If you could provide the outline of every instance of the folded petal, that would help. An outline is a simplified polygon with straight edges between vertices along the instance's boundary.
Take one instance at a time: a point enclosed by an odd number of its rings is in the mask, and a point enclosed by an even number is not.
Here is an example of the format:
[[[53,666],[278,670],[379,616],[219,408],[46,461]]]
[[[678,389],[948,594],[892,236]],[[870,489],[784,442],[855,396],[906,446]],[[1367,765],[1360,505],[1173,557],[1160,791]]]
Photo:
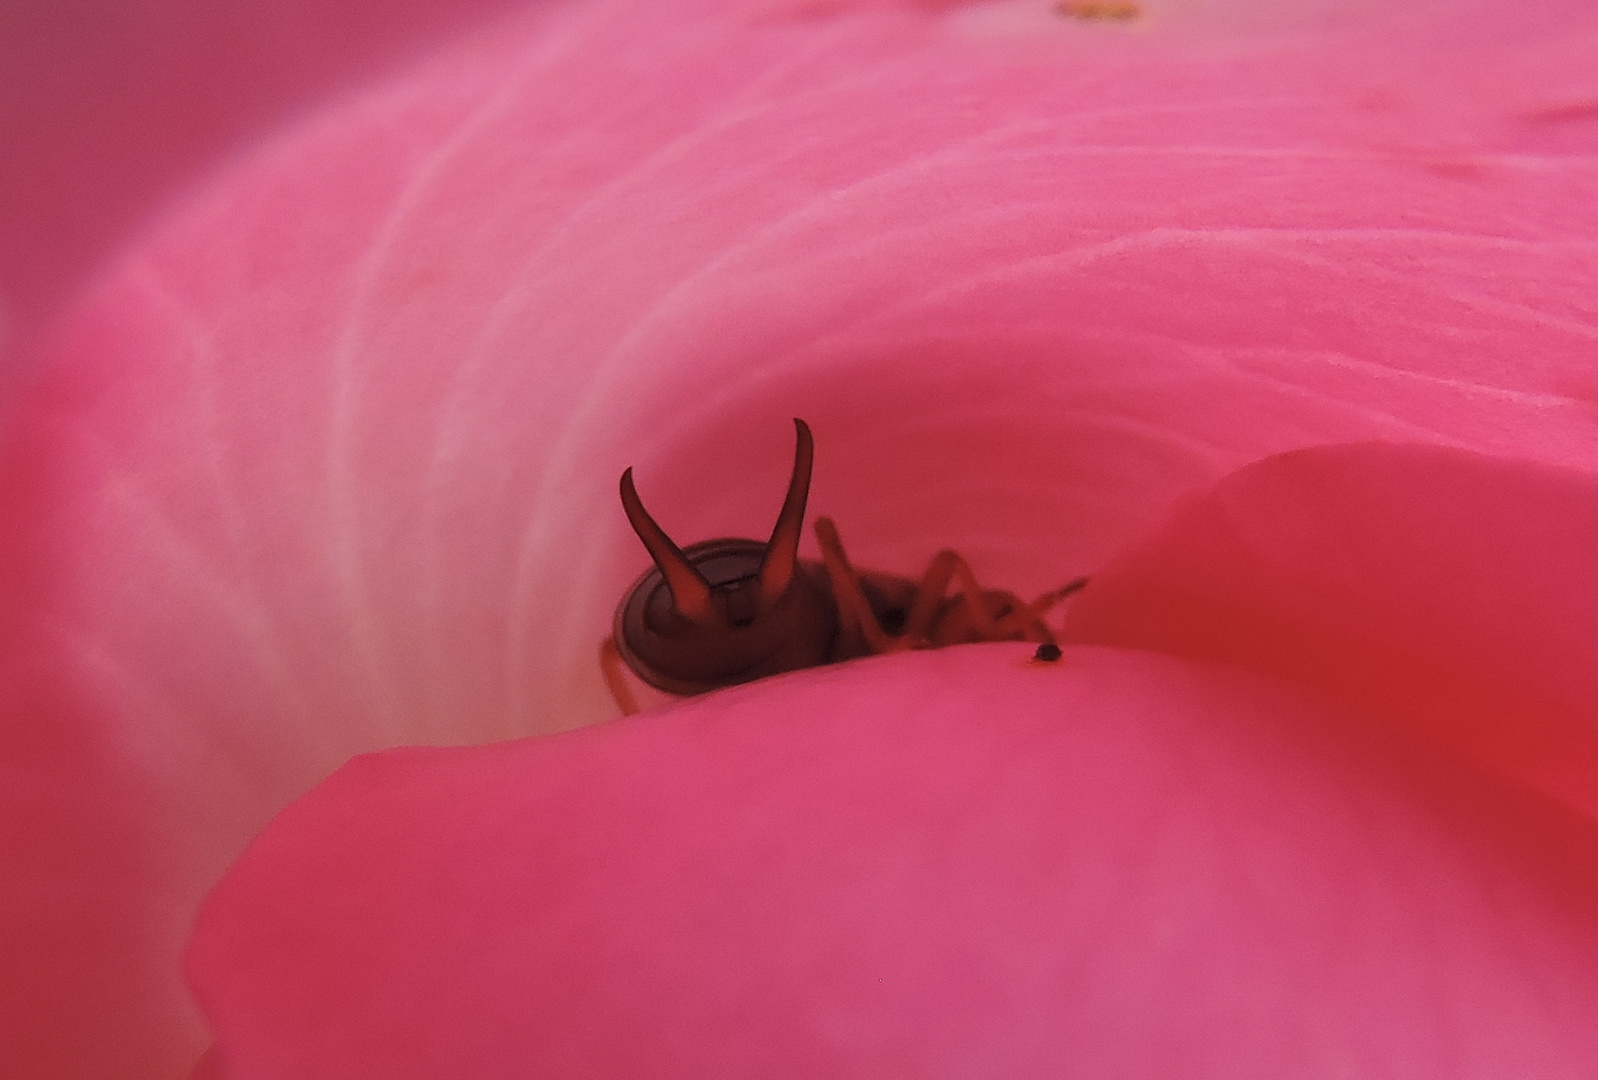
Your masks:
[[[1357,445],[1299,451],[1268,459],[1236,473],[1102,571],[1071,610],[1065,633],[1068,640],[1129,646],[1237,665],[1293,680],[1315,693],[1357,705],[1428,739],[1437,740],[1598,816],[1598,576],[1592,572],[1598,545],[1598,475],[1434,447]]]
[[[1513,1075],[1534,1060],[1539,1077],[1589,1077],[1598,1048],[1598,834],[1589,821],[1457,760],[1342,740],[1342,718],[1289,689],[1245,674],[1147,654],[1081,649],[1050,666],[1007,644],[903,655],[780,677],[646,717],[534,740],[470,749],[397,751],[359,758],[277,818],[207,901],[188,962],[219,1037],[218,1064],[232,1080],[569,1076],[596,1077],[1225,1077],[1364,1075],[1451,1078]]]
[[[1039,591],[1087,571],[1164,518],[1172,499],[1264,454],[1331,440],[1406,436],[1598,469],[1591,408],[1593,237],[1588,4],[1424,3],[1380,13],[1336,4],[1154,11],[1132,26],[1063,17],[1048,6],[684,2],[541,4],[386,81],[311,111],[173,204],[85,294],[5,432],[0,671],[17,675],[5,746],[8,837],[3,953],[61,990],[45,1000],[25,975],[0,988],[28,1067],[51,1076],[154,1072],[198,1048],[175,962],[197,900],[258,827],[353,753],[394,744],[486,741],[607,718],[594,650],[641,556],[613,501],[614,479],[631,464],[662,523],[682,540],[767,532],[786,472],[788,418],[804,415],[819,436],[814,508],[835,516],[861,565],[916,572],[939,547],[959,546],[993,584]],[[63,859],[60,839],[77,837],[91,857]]]

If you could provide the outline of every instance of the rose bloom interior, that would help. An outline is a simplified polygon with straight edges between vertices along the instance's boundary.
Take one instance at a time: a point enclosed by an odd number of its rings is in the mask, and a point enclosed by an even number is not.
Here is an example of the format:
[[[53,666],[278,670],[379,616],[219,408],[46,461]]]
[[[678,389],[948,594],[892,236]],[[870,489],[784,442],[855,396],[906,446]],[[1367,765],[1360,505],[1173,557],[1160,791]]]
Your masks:
[[[0,1056],[23,1077],[1049,1077],[1598,1077],[1598,217],[1598,13],[1574,0],[1133,4],[558,0],[442,31],[377,74],[364,69],[206,157],[54,307],[39,300],[14,343],[0,466],[0,691],[4,696]],[[961,551],[984,584],[1031,596],[1091,576],[1054,618],[1064,656],[1044,665],[1019,641],[901,653],[795,672],[618,717],[597,661],[617,603],[648,561],[615,495],[623,468],[677,542],[769,534],[792,465],[794,416],[816,434],[810,513],[835,519],[855,566],[916,577],[941,548]],[[37,221],[10,233],[44,248]]]

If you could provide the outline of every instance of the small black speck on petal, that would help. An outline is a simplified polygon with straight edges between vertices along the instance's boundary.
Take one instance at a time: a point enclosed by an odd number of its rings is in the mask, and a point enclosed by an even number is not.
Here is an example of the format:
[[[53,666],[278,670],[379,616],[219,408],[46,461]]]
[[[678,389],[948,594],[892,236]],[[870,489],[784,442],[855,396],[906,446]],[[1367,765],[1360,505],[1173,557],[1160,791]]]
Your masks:
[[[1042,662],[1051,663],[1059,661],[1062,656],[1062,651],[1059,646],[1053,643],[1044,643],[1039,645],[1034,654],[1034,659]]]

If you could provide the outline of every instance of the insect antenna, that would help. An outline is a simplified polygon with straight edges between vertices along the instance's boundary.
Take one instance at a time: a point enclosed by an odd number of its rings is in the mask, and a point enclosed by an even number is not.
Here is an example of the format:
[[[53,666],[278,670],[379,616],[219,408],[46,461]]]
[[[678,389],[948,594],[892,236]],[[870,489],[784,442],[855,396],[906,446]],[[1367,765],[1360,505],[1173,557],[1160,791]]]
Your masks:
[[[802,419],[794,418],[796,433],[795,459],[787,494],[770,538],[759,572],[760,602],[761,608],[769,608],[777,602],[788,588],[797,570],[797,556],[812,473],[814,449],[811,431]]]
[[[646,511],[636,491],[632,477],[632,468],[627,468],[620,479],[621,500],[628,520],[664,577],[676,610],[692,623],[703,626],[714,626],[720,622],[712,602],[711,587],[701,573]]]

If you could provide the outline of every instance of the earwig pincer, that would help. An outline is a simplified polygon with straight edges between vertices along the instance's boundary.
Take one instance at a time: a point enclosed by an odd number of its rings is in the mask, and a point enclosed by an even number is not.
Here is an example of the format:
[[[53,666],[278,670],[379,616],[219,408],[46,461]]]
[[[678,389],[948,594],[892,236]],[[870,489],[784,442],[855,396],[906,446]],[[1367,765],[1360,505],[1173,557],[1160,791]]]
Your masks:
[[[601,646],[601,670],[622,712],[637,712],[636,701],[621,669],[623,663],[647,684],[674,695],[692,695],[783,672],[881,653],[987,641],[1040,642],[1039,657],[1058,658],[1053,634],[1043,617],[1056,603],[1087,585],[1082,577],[1027,603],[1011,592],[981,588],[965,559],[950,549],[937,554],[920,580],[852,568],[831,518],[817,518],[814,527],[823,558],[819,563],[797,558],[815,453],[809,426],[795,418],[797,444],[790,484],[770,540],[715,539],[679,548],[645,510],[628,469],[621,475],[620,494],[625,515],[655,564],[627,591],[614,616],[613,634]]]

